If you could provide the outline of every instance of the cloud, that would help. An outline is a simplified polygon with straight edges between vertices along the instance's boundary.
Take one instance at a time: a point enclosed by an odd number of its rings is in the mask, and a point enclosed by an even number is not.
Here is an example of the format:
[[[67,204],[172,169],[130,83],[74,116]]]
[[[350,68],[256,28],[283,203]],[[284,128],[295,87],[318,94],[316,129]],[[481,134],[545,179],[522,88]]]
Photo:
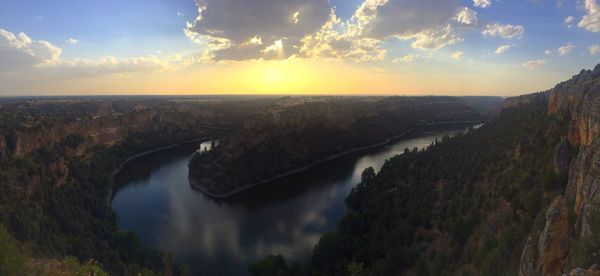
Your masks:
[[[70,38],[65,41],[69,44],[74,44],[72,45],[77,44],[80,43],[78,42],[80,41],[74,38]]]
[[[391,61],[394,63],[398,63],[403,62],[409,63],[415,60],[416,58],[416,56],[411,54],[398,58],[397,58]]]
[[[411,38],[421,33],[430,31],[441,26],[445,26],[454,18],[459,7],[457,0],[448,0],[444,1],[434,0],[422,0],[418,1],[404,0],[365,0],[354,15],[355,19],[364,36],[382,39],[388,37],[395,36],[403,38]]]
[[[590,55],[597,55],[595,54],[600,53],[600,45],[596,44],[597,45],[593,45],[588,47],[588,52],[589,50]]]
[[[600,8],[595,0],[585,0],[584,7],[586,11],[586,15],[584,15],[578,24],[578,27],[582,28],[591,32],[600,32]]]
[[[332,10],[330,18],[324,26],[317,32],[302,39],[302,46],[300,50],[299,56],[307,58],[313,58],[343,60],[349,60],[358,62],[376,60],[384,59],[387,51],[383,46],[383,41],[379,39],[364,37],[360,35],[361,32],[357,30],[357,25],[349,24],[338,19]]]
[[[558,47],[557,54],[558,52],[560,56],[563,56],[569,54],[576,46],[572,44],[569,43],[569,44],[563,46],[559,48]]]
[[[525,68],[531,70],[537,69],[547,63],[546,62],[545,60],[529,60],[519,65],[519,67]]]
[[[271,59],[306,58],[348,60],[359,62],[384,59],[387,52],[385,42],[392,40],[408,41],[413,48],[428,50],[435,50],[464,41],[465,33],[487,27],[483,32],[487,36],[499,36],[505,38],[517,38],[523,35],[524,30],[523,26],[504,25],[493,23],[486,25],[481,24],[476,11],[459,5],[459,0],[422,0],[418,1],[406,0],[364,0],[348,20],[340,20],[328,0],[254,0],[252,6],[247,6],[247,0],[197,0],[198,17],[193,22],[188,22],[184,32],[193,41],[203,46],[203,52],[198,59],[205,62]],[[477,7],[487,7],[492,3],[488,1],[476,1]]]
[[[572,16],[567,16],[564,21],[564,24],[569,28],[573,27],[572,26],[572,22],[574,21],[574,17]]]
[[[486,8],[490,6],[491,4],[491,0],[473,0],[473,4],[475,7]]]
[[[110,75],[130,75],[142,73],[150,73],[176,69],[180,65],[182,65],[183,59],[178,56],[173,56],[166,59],[162,59],[156,56],[151,55],[143,57],[119,58],[107,56],[96,59],[87,59],[75,58],[62,61],[48,69],[51,74],[70,77],[96,77]]]
[[[422,32],[406,39],[414,39],[414,42],[410,45],[414,48],[423,49],[439,49],[445,47],[449,45],[455,44],[464,40],[464,38],[454,31],[453,27],[451,25],[447,25],[447,26],[440,29],[433,29]]]
[[[32,39],[24,33],[15,34],[0,28],[0,61],[0,71],[10,70],[27,67],[50,65],[55,64],[59,62],[62,51],[60,48],[44,40],[34,40]]]
[[[544,51],[544,54],[546,55],[550,55],[554,52],[552,50],[548,50],[548,49]]]
[[[497,23],[487,24],[482,32],[484,36],[493,37],[500,37],[506,39],[521,38],[525,31],[523,26],[517,25],[504,25]]]
[[[189,22],[185,30],[186,34],[195,41],[205,45],[210,51],[209,55],[218,60],[245,60],[261,58],[268,59],[283,59],[298,53],[303,38],[307,35],[317,32],[328,21],[331,9],[327,0],[283,0],[279,1],[261,0],[254,1],[249,6],[246,0],[198,0],[198,16],[193,22]],[[270,51],[266,48],[274,46],[281,45],[276,52]],[[258,37],[263,44],[251,43],[252,39]]]
[[[464,56],[464,52],[462,51],[457,51],[451,54],[451,55],[453,58],[458,60],[459,59],[463,58]]]
[[[464,25],[477,25],[478,21],[477,14],[478,13],[471,9],[467,8],[469,7],[464,7],[460,9],[459,9],[458,13],[455,15],[454,19],[458,22]]]
[[[0,29],[0,67],[0,71],[8,71],[35,70],[56,76],[80,77],[110,75],[113,74],[132,74],[144,72],[155,72],[159,71],[170,70],[187,66],[192,62],[188,59],[184,59],[179,56],[173,56],[166,59],[161,59],[155,56],[124,58],[117,58],[108,56],[97,59],[83,59],[79,58],[61,59],[62,49],[46,41],[32,39],[24,33],[20,33],[16,35],[6,30]],[[72,43],[76,39],[70,39],[66,41]]]
[[[394,39],[410,41],[413,48],[426,49],[438,49],[462,41],[463,37],[457,32],[455,24],[460,22],[472,24],[476,22],[476,14],[470,10],[459,9],[457,1],[446,1],[442,2],[431,0],[414,1],[402,0],[365,0],[357,9],[352,17],[346,21],[340,21],[332,11],[330,19],[320,31],[303,39],[304,43],[301,52],[301,56],[350,59],[356,61],[363,61],[383,59],[387,51],[383,46],[384,41]],[[462,15],[456,15],[462,11]]]
[[[501,54],[510,49],[514,47],[515,45],[513,44],[509,44],[511,45],[502,45],[498,47],[495,51],[495,54]]]

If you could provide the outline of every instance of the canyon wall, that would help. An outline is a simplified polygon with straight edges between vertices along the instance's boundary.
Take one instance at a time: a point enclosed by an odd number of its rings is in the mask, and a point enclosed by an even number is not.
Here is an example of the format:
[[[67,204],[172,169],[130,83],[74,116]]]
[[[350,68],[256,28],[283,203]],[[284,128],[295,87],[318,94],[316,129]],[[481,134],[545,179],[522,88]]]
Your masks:
[[[8,151],[18,156],[26,154],[44,146],[52,146],[62,142],[70,136],[79,136],[83,138],[82,142],[77,148],[77,153],[82,153],[93,147],[98,145],[111,146],[122,140],[128,133],[145,130],[152,127],[152,120],[160,121],[161,118],[157,111],[150,110],[147,110],[134,113],[108,117],[102,116],[98,116],[91,118],[79,119],[69,123],[59,124],[46,128],[14,131],[11,135],[12,137],[12,145],[7,148],[6,142],[2,143],[2,139],[0,139],[0,156]]]
[[[600,202],[600,133],[600,65],[593,70],[585,70],[569,80],[557,85],[551,90],[541,93],[508,99],[504,107],[511,107],[527,105],[531,100],[547,99],[549,118],[551,126],[564,128],[564,139],[557,146],[555,153],[554,164],[557,172],[565,171],[568,175],[568,181],[563,195],[559,196],[547,210],[546,224],[542,233],[534,233],[523,249],[519,275],[560,275],[569,271],[568,260],[571,248],[570,244],[577,241],[583,241],[592,234],[588,220],[590,213],[596,210],[597,202]],[[538,245],[537,254],[532,254],[532,240],[536,240]],[[581,268],[574,268],[572,273],[576,273],[587,270]],[[567,215],[571,209],[574,217],[570,220]]]

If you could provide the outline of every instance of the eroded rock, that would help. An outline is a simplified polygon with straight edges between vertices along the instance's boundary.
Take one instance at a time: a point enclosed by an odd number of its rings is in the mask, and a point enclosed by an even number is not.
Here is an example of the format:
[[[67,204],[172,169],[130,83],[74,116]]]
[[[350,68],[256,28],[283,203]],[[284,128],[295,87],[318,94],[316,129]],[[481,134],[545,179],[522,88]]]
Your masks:
[[[566,263],[569,251],[570,239],[570,228],[568,220],[568,210],[567,201],[561,196],[555,199],[547,210],[546,217],[546,224],[539,238],[538,248],[539,256],[538,271],[543,275],[560,275]]]

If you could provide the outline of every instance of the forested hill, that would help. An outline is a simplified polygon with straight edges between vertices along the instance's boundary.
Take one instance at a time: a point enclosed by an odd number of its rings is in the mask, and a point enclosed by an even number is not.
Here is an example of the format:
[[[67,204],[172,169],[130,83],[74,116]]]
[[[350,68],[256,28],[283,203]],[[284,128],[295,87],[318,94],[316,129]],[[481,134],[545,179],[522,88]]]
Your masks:
[[[303,103],[278,109],[254,118],[242,129],[225,138],[215,149],[209,152],[197,154],[190,162],[190,179],[192,186],[213,197],[226,197],[236,192],[297,170],[328,158],[348,151],[382,143],[391,138],[396,137],[418,126],[450,122],[479,121],[485,119],[458,97],[350,97],[348,98],[331,98],[324,101]]]
[[[426,275],[559,275],[564,272],[591,272],[597,268],[592,264],[600,264],[600,216],[597,210],[600,184],[600,146],[600,66],[593,71],[586,71],[546,92],[508,99],[499,117],[477,130],[451,140],[447,139],[420,152],[409,151],[388,161],[377,175],[372,169],[364,170],[361,181],[347,198],[348,214],[339,222],[337,231],[323,235],[315,249],[312,260],[312,273],[316,275],[389,275],[409,274]]]

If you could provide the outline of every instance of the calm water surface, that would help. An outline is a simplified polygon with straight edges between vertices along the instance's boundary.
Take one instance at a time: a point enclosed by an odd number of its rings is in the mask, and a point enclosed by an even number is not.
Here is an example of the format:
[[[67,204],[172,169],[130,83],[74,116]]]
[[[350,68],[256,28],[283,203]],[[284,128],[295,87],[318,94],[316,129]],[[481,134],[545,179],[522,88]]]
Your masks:
[[[243,275],[247,273],[247,264],[270,254],[282,254],[290,261],[297,261],[304,265],[309,263],[311,251],[323,232],[334,230],[337,222],[346,212],[344,200],[352,188],[359,182],[362,171],[368,167],[374,167],[378,171],[387,159],[403,152],[405,148],[426,147],[438,138],[467,131],[469,126],[455,126],[422,129],[403,140],[397,141],[386,146],[342,157],[309,170],[244,192],[224,201],[215,201],[192,189],[188,182],[188,162],[193,152],[201,148],[205,150],[210,149],[211,142],[206,142],[201,145],[187,145],[152,154],[135,160],[127,164],[116,179],[123,187],[116,192],[111,205],[118,215],[121,228],[136,232],[144,246],[172,252],[176,259],[187,263],[196,275]]]

